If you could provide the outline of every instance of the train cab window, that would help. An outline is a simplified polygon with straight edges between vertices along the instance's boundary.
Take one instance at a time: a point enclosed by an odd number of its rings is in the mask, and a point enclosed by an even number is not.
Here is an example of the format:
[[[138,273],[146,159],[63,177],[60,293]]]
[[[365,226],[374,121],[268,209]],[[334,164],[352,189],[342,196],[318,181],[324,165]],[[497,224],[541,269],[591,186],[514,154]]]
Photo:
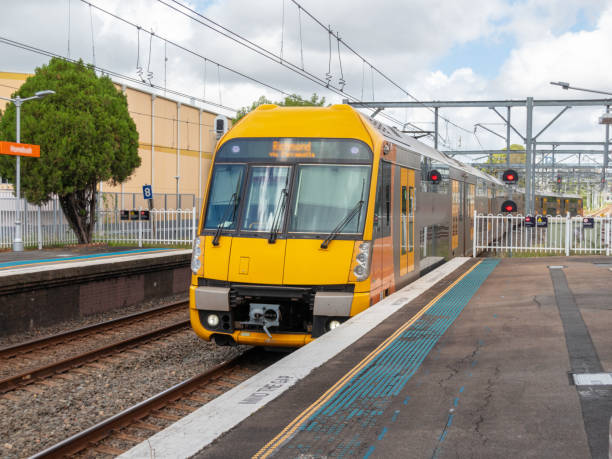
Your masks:
[[[297,174],[297,182],[294,188],[295,197],[292,207],[289,228],[289,232],[331,232],[346,219],[348,219],[339,231],[341,233],[358,233],[362,231],[366,216],[367,202],[371,170],[370,166],[360,165],[300,165]]]
[[[237,211],[239,206],[241,193],[246,166],[243,164],[217,164],[214,169],[204,229],[216,229],[220,227],[224,229],[235,229],[237,217]]]
[[[288,190],[290,166],[259,166],[252,167],[246,191],[245,203],[241,229],[247,231],[253,231],[270,232],[274,226],[281,229]]]

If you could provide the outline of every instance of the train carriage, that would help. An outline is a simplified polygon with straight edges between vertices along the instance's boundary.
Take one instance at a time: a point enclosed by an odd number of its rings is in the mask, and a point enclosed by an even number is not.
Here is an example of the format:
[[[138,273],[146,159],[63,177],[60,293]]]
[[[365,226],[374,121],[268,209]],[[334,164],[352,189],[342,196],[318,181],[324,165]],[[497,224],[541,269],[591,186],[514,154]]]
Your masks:
[[[505,193],[501,181],[463,164],[342,104],[329,107],[280,107],[264,104],[236,124],[219,142],[213,160],[192,259],[192,280],[190,288],[190,316],[193,329],[201,337],[223,345],[246,344],[274,347],[297,347],[314,339],[419,277],[423,272],[452,257],[472,254],[474,211],[497,213]]]

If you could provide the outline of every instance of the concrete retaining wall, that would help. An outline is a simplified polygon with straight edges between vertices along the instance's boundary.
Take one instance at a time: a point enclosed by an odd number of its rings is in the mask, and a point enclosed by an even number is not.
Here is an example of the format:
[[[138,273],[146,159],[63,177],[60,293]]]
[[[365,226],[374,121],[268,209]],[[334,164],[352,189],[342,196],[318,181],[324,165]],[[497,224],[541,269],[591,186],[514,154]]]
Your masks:
[[[173,254],[153,259],[147,258],[123,261],[121,259],[105,264],[99,264],[74,267],[60,267],[56,269],[5,276],[0,279],[0,336],[44,326],[48,326],[62,321],[128,306],[147,300],[183,293],[187,293],[190,280],[190,254]]]

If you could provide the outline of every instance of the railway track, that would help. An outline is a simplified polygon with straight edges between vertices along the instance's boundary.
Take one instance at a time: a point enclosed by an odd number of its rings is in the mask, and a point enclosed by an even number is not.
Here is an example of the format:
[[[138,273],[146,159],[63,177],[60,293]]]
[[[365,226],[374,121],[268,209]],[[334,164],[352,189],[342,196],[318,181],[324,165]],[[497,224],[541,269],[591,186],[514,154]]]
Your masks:
[[[283,354],[274,354],[257,349],[251,349],[237,357],[222,363],[198,375],[180,383],[73,436],[31,457],[34,458],[50,458],[70,456],[83,457],[115,456],[124,452],[227,391],[281,358]]]
[[[185,319],[187,302],[179,301],[155,309],[106,322],[0,349],[0,367],[4,376],[0,381],[0,393],[5,393],[43,379],[81,366],[112,355],[189,328],[189,320]],[[90,348],[84,352],[83,348]],[[100,347],[100,342],[105,344]]]

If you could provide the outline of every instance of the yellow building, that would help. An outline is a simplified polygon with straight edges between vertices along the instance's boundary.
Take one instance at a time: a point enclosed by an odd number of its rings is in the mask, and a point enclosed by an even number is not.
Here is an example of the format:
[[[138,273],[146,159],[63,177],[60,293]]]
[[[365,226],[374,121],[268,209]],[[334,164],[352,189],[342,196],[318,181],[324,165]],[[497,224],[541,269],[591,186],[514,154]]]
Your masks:
[[[139,154],[142,160],[141,165],[125,183],[114,187],[107,183],[101,184],[100,188],[105,194],[106,206],[112,206],[116,203],[119,208],[131,208],[145,205],[142,195],[142,185],[151,184],[154,195],[154,206],[158,208],[164,207],[173,208],[177,207],[177,193],[181,196],[180,207],[187,208],[194,206],[199,207],[211,162],[212,154],[216,141],[214,122],[217,114],[172,99],[120,84],[115,85],[127,95],[128,109],[137,127],[139,135]],[[0,72],[0,97],[10,97],[21,85],[29,74]],[[12,190],[12,185],[3,183],[0,190]],[[4,110],[7,102],[0,99],[0,110]]]

